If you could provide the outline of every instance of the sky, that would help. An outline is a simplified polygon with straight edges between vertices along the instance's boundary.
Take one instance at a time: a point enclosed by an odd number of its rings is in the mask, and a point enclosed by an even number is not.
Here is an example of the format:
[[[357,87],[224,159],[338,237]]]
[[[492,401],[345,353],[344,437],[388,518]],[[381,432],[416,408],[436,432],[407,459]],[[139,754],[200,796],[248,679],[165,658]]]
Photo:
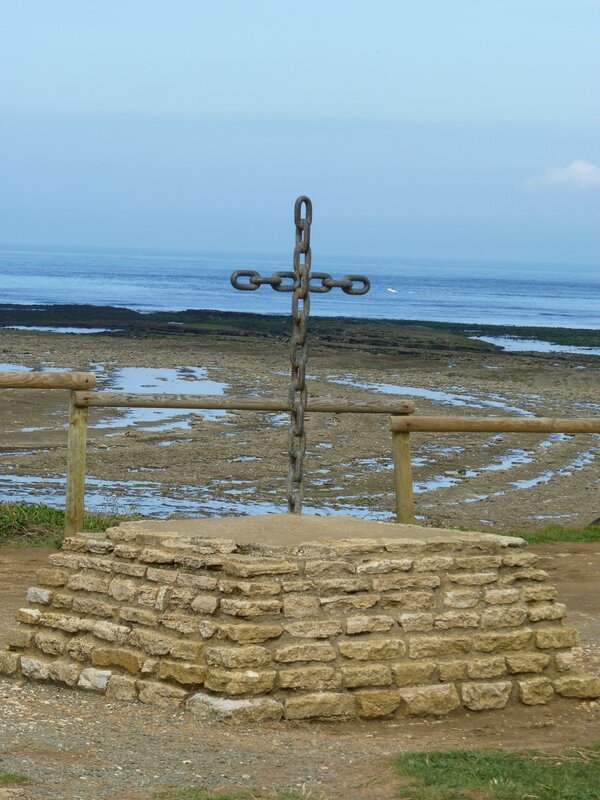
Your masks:
[[[50,246],[284,252],[293,246],[293,202],[300,193],[311,196],[314,207],[312,250],[329,254],[579,263],[600,260],[600,0],[256,0],[0,0],[0,246]]]

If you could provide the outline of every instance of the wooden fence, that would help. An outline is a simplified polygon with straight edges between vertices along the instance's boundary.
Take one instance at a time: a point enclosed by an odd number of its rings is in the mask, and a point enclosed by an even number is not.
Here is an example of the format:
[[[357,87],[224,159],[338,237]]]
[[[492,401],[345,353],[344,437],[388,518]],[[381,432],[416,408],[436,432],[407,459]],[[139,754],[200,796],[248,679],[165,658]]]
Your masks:
[[[390,420],[393,442],[396,506],[397,522],[410,524],[415,523],[410,433],[415,432],[461,432],[486,433],[507,432],[530,433],[600,433],[600,417],[592,418],[541,418],[481,417],[430,417],[422,416],[400,417],[391,416]]]

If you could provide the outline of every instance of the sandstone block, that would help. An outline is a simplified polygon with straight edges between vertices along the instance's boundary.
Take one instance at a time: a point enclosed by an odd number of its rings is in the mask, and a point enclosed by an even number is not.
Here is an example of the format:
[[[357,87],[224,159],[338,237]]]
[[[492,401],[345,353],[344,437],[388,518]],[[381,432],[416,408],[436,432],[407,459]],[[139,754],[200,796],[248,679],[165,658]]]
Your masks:
[[[281,609],[281,601],[273,599],[239,599],[223,598],[221,601],[221,611],[225,614],[247,618],[252,618],[272,614],[278,614]]]
[[[115,544],[111,540],[105,539],[87,539],[85,546],[85,550],[92,553],[103,554],[110,553],[114,550]]]
[[[5,651],[0,651],[0,675],[12,675],[17,671],[21,658],[18,654]]]
[[[494,607],[483,612],[481,616],[481,626],[487,628],[493,628],[514,627],[522,625],[528,619],[528,613],[527,608],[515,605],[501,606]]]
[[[432,613],[414,612],[411,613],[401,613],[398,617],[398,622],[404,630],[411,632],[416,631],[427,631],[433,629],[434,619]]]
[[[161,614],[159,618],[160,624],[171,630],[174,630],[185,635],[190,635],[196,632],[198,624],[197,618],[191,615],[171,613]]]
[[[410,570],[413,564],[413,558],[401,558],[391,559],[380,559],[359,563],[356,567],[357,573],[374,574],[381,574],[406,571]]]
[[[526,602],[549,601],[556,599],[557,591],[555,587],[547,585],[532,584],[522,586],[520,591],[522,600]]]
[[[353,695],[346,693],[324,692],[317,692],[308,694],[293,695],[286,697],[284,714],[286,719],[348,719],[356,716],[356,702]]]
[[[67,581],[67,588],[73,591],[81,591],[103,593],[107,593],[110,582],[108,577],[102,576],[92,572],[89,573],[84,572],[72,574]]]
[[[158,615],[153,611],[144,608],[130,607],[123,607],[119,609],[118,615],[121,620],[132,622],[141,625],[152,627],[158,624]]]
[[[467,661],[467,673],[469,678],[474,679],[481,679],[503,677],[506,673],[506,666],[504,657],[483,657]]]
[[[440,680],[444,682],[452,682],[465,679],[467,676],[467,664],[465,661],[457,660],[438,662],[438,675]]]
[[[273,688],[277,673],[273,670],[236,670],[208,669],[204,685],[210,690],[230,695],[261,694],[270,692]]]
[[[92,649],[98,645],[97,640],[89,636],[76,636],[67,642],[65,649],[67,654],[78,661],[85,662],[89,661],[90,659]]]
[[[48,664],[48,676],[50,680],[65,684],[72,687],[77,684],[79,678],[81,667],[77,664],[67,662],[55,661]]]
[[[192,588],[174,586],[169,587],[168,605],[170,608],[183,609],[189,608],[198,593]],[[206,597],[210,597],[210,595],[201,595]]]
[[[541,677],[524,679],[517,682],[519,697],[520,701],[527,705],[537,705],[544,704],[551,700],[554,694],[554,689],[552,683],[549,679]]]
[[[83,631],[87,632],[91,631],[97,621],[93,619],[84,618],[62,614],[47,613],[43,615],[40,621],[43,626],[58,629],[69,633],[73,633]]]
[[[364,718],[378,718],[392,715],[398,708],[402,700],[401,694],[399,689],[371,689],[355,692],[358,716]]]
[[[115,578],[110,583],[108,589],[109,595],[119,602],[129,602],[135,598],[138,590],[138,585],[134,581],[120,578]]]
[[[83,614],[88,614],[96,616],[112,618],[118,607],[108,602],[102,601],[94,597],[76,596],[73,597],[73,610]]]
[[[294,578],[287,580],[282,580],[281,586],[283,592],[293,592],[297,593],[304,592],[313,592],[315,588],[315,582],[314,578]]]
[[[502,564],[503,560],[501,555],[479,555],[477,556],[460,556],[455,559],[456,566],[463,569],[478,571],[485,571],[499,568]]]
[[[208,670],[206,666],[195,664],[161,660],[158,665],[158,676],[162,679],[173,679],[178,683],[185,685],[200,685],[204,683]]]
[[[499,579],[499,583],[503,585],[510,585],[520,581],[545,581],[548,577],[548,573],[543,570],[527,569],[523,569],[521,570],[515,570],[504,575]]]
[[[370,582],[367,578],[353,577],[332,577],[328,578],[314,579],[315,590],[322,595],[345,593],[349,593],[364,592],[370,590]]]
[[[505,707],[508,701],[512,688],[512,683],[509,681],[500,681],[492,683],[466,683],[462,685],[462,695],[465,706],[471,710],[475,710],[500,709]]]
[[[388,591],[408,589],[433,589],[439,587],[441,583],[441,579],[436,575],[417,575],[391,574],[372,578],[373,591]]]
[[[565,605],[560,603],[541,603],[530,606],[529,611],[529,618],[531,622],[558,620],[564,618],[567,612]]]
[[[358,567],[351,561],[344,561],[341,559],[333,559],[325,561],[321,559],[316,559],[313,561],[307,561],[306,566],[304,571],[306,575],[342,575],[349,572],[356,572]],[[363,570],[365,573],[369,570]]]
[[[358,610],[365,610],[373,607],[380,600],[379,595],[367,594],[355,594],[353,595],[334,595],[326,597],[320,597],[319,601],[322,607],[327,610],[331,610],[342,613]]]
[[[259,581],[223,579],[218,582],[218,587],[220,592],[226,594],[238,594],[250,597],[266,597],[278,595],[281,591],[281,583],[275,580],[263,580]]]
[[[120,667],[133,674],[137,674],[141,669],[146,657],[142,651],[125,648],[103,647],[95,647],[91,652],[91,660],[94,666],[99,667],[106,667],[113,666]]]
[[[360,640],[342,641],[338,642],[339,653],[346,658],[361,660],[374,660],[395,658],[404,655],[406,651],[406,646],[403,640],[392,638],[378,638],[372,637],[366,640]]]
[[[434,627],[440,629],[467,628],[478,627],[480,619],[479,613],[465,610],[459,611],[447,611],[434,617]]]
[[[109,680],[106,691],[106,698],[110,701],[133,701],[137,699],[138,694],[135,680],[124,676],[113,675]]]
[[[310,666],[305,667],[282,669],[278,674],[279,685],[281,688],[294,689],[299,689],[309,691],[321,691],[340,688],[341,683],[341,677],[333,668],[325,666]]]
[[[79,552],[84,550],[86,542],[86,538],[79,536],[68,536],[70,537],[65,537],[62,543],[61,550],[68,551]]]
[[[383,595],[381,598],[381,605],[385,608],[400,608],[408,610],[426,610],[434,608],[436,604],[436,596],[431,592],[414,591],[416,592],[405,591],[407,592],[400,592]]]
[[[103,692],[105,691],[112,672],[107,670],[100,670],[93,668],[85,668],[80,674],[77,685],[81,688],[92,691]]]
[[[390,629],[394,623],[393,618],[386,615],[375,615],[371,616],[359,615],[347,617],[346,624],[346,633],[350,635],[368,632],[377,632],[386,631]]]
[[[192,610],[197,613],[208,614],[214,613],[217,609],[219,602],[217,598],[211,595],[203,594],[195,597],[191,603]]]
[[[43,653],[50,655],[60,655],[65,652],[67,637],[59,631],[49,631],[41,630],[35,634],[34,639],[35,644]]]
[[[554,658],[556,669],[560,672],[568,671],[574,667],[575,663],[575,657],[573,651],[560,651],[555,653]],[[9,643],[10,645],[10,638]]]
[[[167,569],[152,567],[148,567],[145,576],[147,580],[159,583],[164,585],[175,584],[178,577],[178,572],[173,569]]]
[[[112,642],[116,642],[123,645],[127,640],[131,631],[130,627],[105,621],[99,621],[94,624],[91,633],[97,637]]]
[[[455,584],[473,586],[484,586],[496,582],[498,579],[498,572],[486,571],[484,572],[476,572],[470,573],[466,572],[462,573],[456,573],[448,574],[448,580]]]
[[[502,561],[503,565],[509,567],[530,567],[539,561],[539,556],[531,553],[516,551],[518,552],[511,552],[504,555]]]
[[[174,554],[162,550],[150,548],[144,548],[138,556],[139,561],[149,564],[174,564]]]
[[[390,667],[384,664],[374,663],[367,664],[351,665],[346,664],[341,667],[341,672],[345,687],[350,688],[370,686],[389,686],[392,682],[392,671]]]
[[[472,641],[469,637],[463,636],[423,636],[413,638],[409,644],[409,654],[411,658],[427,658],[433,656],[446,655],[450,655],[458,653],[466,653],[471,649]]]
[[[420,662],[406,662],[392,663],[390,666],[395,684],[400,687],[410,686],[425,683],[432,678],[435,670],[435,664],[430,661],[424,661]]]
[[[20,660],[20,666],[22,675],[25,677],[36,680],[47,680],[49,677],[49,663],[40,659],[26,656],[22,656]]]
[[[52,598],[52,593],[50,590],[38,587],[30,587],[27,591],[26,597],[28,602],[32,603],[45,605],[49,604]]]
[[[520,598],[520,590],[507,588],[509,589],[491,589],[486,591],[484,596],[485,602],[491,605],[509,605],[518,602]]]
[[[320,612],[320,606],[317,597],[298,594],[289,594],[283,601],[283,612],[285,617],[312,617],[317,616]]]
[[[219,626],[219,633],[230,640],[243,644],[261,643],[271,639],[278,638],[283,633],[283,629],[281,625],[271,624],[257,624],[224,624]],[[204,636],[201,626],[200,627],[200,632]]]
[[[513,674],[524,673],[538,673],[544,670],[549,664],[551,659],[549,655],[544,653],[531,652],[506,654],[506,662],[509,673]]]
[[[55,608],[71,608],[72,606],[73,597],[71,594],[64,592],[54,591],[52,598],[52,606]]]
[[[555,691],[560,695],[564,697],[571,697],[585,699],[594,699],[600,697],[600,678],[587,675],[566,675],[555,679],[553,683]]]
[[[406,706],[406,713],[410,715],[425,716],[430,715],[441,716],[447,714],[455,709],[460,705],[460,700],[453,684],[435,685],[400,689],[400,695]]]
[[[466,590],[451,590],[443,594],[443,604],[448,607],[455,608],[470,608],[478,604],[480,597],[480,593],[476,591]]]
[[[473,637],[473,646],[475,650],[486,652],[492,652],[500,650],[520,650],[527,646],[531,639],[532,635],[532,631],[528,627],[521,630],[507,632],[499,631],[492,631],[484,633],[476,633]]]
[[[338,555],[343,556],[373,552],[377,553],[382,551],[382,542],[372,539],[362,539],[356,538],[354,539],[340,539],[332,540],[329,544]]]
[[[134,630],[129,634],[128,643],[134,647],[139,647],[151,655],[164,655],[169,653],[177,640],[154,631],[139,628]]]
[[[205,591],[212,591],[216,589],[218,585],[217,579],[213,577],[204,575],[196,575],[180,572],[177,573],[176,582],[177,586]]]
[[[41,612],[37,609],[23,608],[19,608],[15,613],[15,617],[17,621],[25,624],[32,625],[39,623],[41,616]]]
[[[145,576],[146,568],[146,564],[126,562],[113,562],[112,567],[112,572],[117,574],[128,575],[126,576],[141,578]]]
[[[537,647],[541,649],[562,648],[566,648],[575,646],[579,644],[578,632],[573,627],[558,627],[538,628],[535,632],[535,639]]]
[[[276,649],[274,657],[276,661],[286,663],[298,661],[320,661],[325,662],[335,660],[335,653],[330,644],[317,642],[307,642],[300,643],[281,646]]]
[[[297,574],[299,570],[298,565],[289,561],[278,559],[270,559],[266,558],[262,559],[249,556],[233,555],[223,559],[223,569],[226,574],[239,577],[252,577],[260,575],[272,575]]]
[[[430,572],[445,571],[451,568],[454,563],[454,559],[449,556],[438,555],[436,556],[429,556],[416,559],[412,568],[417,572]]]
[[[7,640],[8,644],[11,649],[23,649],[30,646],[35,632],[32,628],[19,626],[10,630],[7,635]]]
[[[284,708],[282,703],[270,698],[234,699],[215,697],[205,693],[198,693],[190,697],[186,704],[187,708],[202,721],[211,722],[215,721],[241,724],[256,723],[279,720],[283,715]]]
[[[257,667],[269,664],[272,660],[271,652],[266,648],[258,646],[248,646],[244,647],[206,647],[204,652],[207,664],[211,666],[219,666],[228,669],[233,669]]]
[[[124,559],[134,559],[138,556],[142,549],[130,544],[121,543],[116,545],[113,551],[113,556]]]
[[[331,638],[340,635],[343,629],[343,625],[340,620],[330,619],[321,619],[319,620],[299,620],[284,624],[284,630],[291,635],[295,637],[315,639]]]
[[[52,554],[48,557],[48,561],[55,567],[64,567],[68,569],[77,569],[79,564],[79,558],[75,554],[61,552]]]
[[[160,707],[179,707],[184,701],[187,695],[187,690],[176,687],[164,683],[153,681],[139,680],[135,683],[139,693],[139,700],[144,703],[149,704],[156,705]]]
[[[203,642],[187,641],[176,641],[172,646],[170,652],[170,657],[195,662],[199,660],[203,651],[205,646]]]
[[[59,587],[65,585],[69,576],[69,572],[65,569],[51,568],[40,568],[36,574],[36,578],[42,585],[54,587]]]

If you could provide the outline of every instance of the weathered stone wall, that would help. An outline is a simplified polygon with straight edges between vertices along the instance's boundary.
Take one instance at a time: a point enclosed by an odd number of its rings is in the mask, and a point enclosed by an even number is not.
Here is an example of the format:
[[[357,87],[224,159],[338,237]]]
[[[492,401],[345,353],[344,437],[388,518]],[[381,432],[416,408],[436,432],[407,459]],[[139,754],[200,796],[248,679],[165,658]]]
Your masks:
[[[101,535],[81,534],[66,540],[28,592],[29,607],[17,611],[18,627],[10,632],[9,649],[0,653],[0,672],[106,693],[107,698],[188,707],[204,718],[264,719],[361,718],[449,713],[462,706],[470,710],[501,709],[510,701],[532,704],[547,703],[556,694],[568,697],[600,697],[600,680],[575,671],[573,653],[578,632],[562,623],[566,610],[547,581],[547,574],[535,566],[536,556],[523,551],[522,540],[483,534],[456,533],[415,538],[339,539],[284,545],[238,544],[235,540],[144,531],[138,523],[126,523]]]

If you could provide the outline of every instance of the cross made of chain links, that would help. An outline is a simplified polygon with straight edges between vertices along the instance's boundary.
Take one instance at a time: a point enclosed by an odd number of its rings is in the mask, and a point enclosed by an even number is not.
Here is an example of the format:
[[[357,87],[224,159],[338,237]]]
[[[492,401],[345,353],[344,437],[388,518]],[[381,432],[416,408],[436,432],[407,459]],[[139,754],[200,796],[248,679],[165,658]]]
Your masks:
[[[289,396],[290,411],[289,444],[289,467],[287,487],[288,513],[301,514],[304,491],[303,467],[306,447],[304,420],[307,396],[306,377],[306,367],[308,354],[306,337],[308,316],[310,311],[310,293],[326,293],[335,288],[341,288],[344,293],[351,295],[365,295],[370,289],[370,279],[361,275],[347,275],[338,281],[322,271],[311,273],[311,262],[310,229],[312,221],[312,202],[307,196],[299,196],[294,205],[295,243],[293,259],[293,271],[278,271],[269,276],[262,276],[255,270],[240,270],[233,273],[230,280],[234,288],[243,291],[253,291],[264,285],[270,285],[275,291],[292,293],[291,373]]]

